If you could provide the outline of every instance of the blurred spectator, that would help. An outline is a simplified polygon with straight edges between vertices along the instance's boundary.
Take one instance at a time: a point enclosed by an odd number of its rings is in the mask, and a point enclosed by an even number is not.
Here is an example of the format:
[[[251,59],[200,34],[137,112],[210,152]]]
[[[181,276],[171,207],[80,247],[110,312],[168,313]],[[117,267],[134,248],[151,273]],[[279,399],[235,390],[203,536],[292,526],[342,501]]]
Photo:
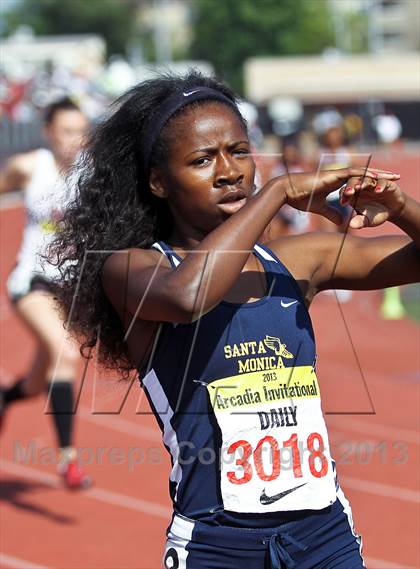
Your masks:
[[[100,85],[99,78],[94,81],[85,77],[82,71],[71,71],[64,67],[57,67],[51,62],[47,62],[42,69],[24,69],[18,76],[11,70],[4,68],[0,69],[0,104],[1,114],[6,116],[11,120],[21,120],[23,106],[31,110],[24,113],[25,117],[32,116],[38,116],[38,111],[43,109],[54,100],[61,97],[70,96],[77,101],[81,107],[88,107],[95,116],[89,118],[95,118],[110,101],[110,97]],[[93,100],[95,104],[91,105]]]
[[[11,120],[16,119],[17,117],[19,106],[22,104],[27,86],[25,82],[18,82],[8,78],[4,75],[0,75],[0,118],[4,115]]]
[[[351,162],[351,158],[346,138],[346,134],[344,130],[344,120],[340,113],[334,109],[330,109],[317,114],[313,122],[314,129],[319,138],[321,146],[320,151],[320,165],[321,169],[333,169],[347,167]]]
[[[248,101],[241,100],[238,105],[241,114],[244,118],[247,124],[247,128],[252,152],[256,166],[255,181],[255,188],[257,192],[263,185],[261,173],[261,163],[259,151],[263,143],[263,134],[258,122],[258,112],[257,107]]]
[[[321,170],[345,168],[352,164],[352,153],[347,141],[344,126],[344,120],[340,113],[334,109],[328,109],[316,115],[313,124],[314,131],[318,135],[320,144],[319,156],[314,167]],[[339,190],[329,194],[327,198],[328,204],[338,210],[343,216],[343,224],[339,227],[323,217],[317,217],[318,228],[325,231],[340,231],[344,232],[346,230],[351,209],[347,206],[341,205],[340,201]]]
[[[242,115],[245,119],[247,123],[249,136],[252,147],[256,150],[261,148],[263,141],[263,134],[261,129],[258,123],[258,111],[255,105],[247,101],[243,100],[240,101],[238,106],[240,111]]]
[[[102,75],[100,79],[100,84],[106,93],[114,98],[126,91],[136,83],[136,74],[132,66],[120,56],[114,56],[110,58],[110,62],[107,68]]]
[[[266,242],[273,240],[283,235],[302,233],[309,230],[310,222],[310,214],[293,208],[286,204],[280,210],[270,223],[263,235],[262,240]],[[284,138],[280,141],[280,152],[278,158],[270,173],[270,178],[296,173],[305,172],[306,168],[302,157],[298,135],[292,135]]]
[[[391,113],[386,113],[384,114],[380,114],[373,118],[372,123],[377,135],[379,142],[385,145],[389,146],[397,143],[400,139],[402,132],[402,126],[400,121],[397,116]]]
[[[281,153],[279,162],[273,168],[271,177],[281,176],[293,173],[300,173],[306,171],[297,135],[291,135],[282,139],[281,144]],[[291,207],[286,204],[281,209],[279,213],[273,221],[277,226],[277,233],[303,233],[309,229],[310,221],[310,214],[307,212],[303,212]],[[281,230],[279,224],[282,224],[284,229]],[[270,230],[274,233],[274,227]]]
[[[340,113],[334,109],[328,109],[318,114],[313,121],[313,126],[316,134],[318,135],[321,146],[319,159],[316,165],[320,170],[345,168],[351,166],[353,161],[352,156],[353,153],[348,143],[344,125],[344,120]],[[345,206],[340,203],[340,190],[338,189],[327,196],[328,205],[338,210],[342,216],[342,224],[338,226],[322,216],[316,216],[317,228],[324,231],[336,231],[344,233],[348,231],[348,223],[353,209],[349,206]],[[330,290],[326,294],[334,294],[339,302],[348,302],[352,296],[352,292],[348,290]]]
[[[304,172],[305,170],[299,144],[299,138],[295,135],[284,137],[281,141],[281,149],[280,160],[274,167],[272,173],[272,177],[284,175],[288,173],[295,173]]]
[[[68,96],[75,102],[91,121],[95,121],[102,114],[113,98],[100,83],[100,76],[94,79],[88,79],[81,70],[71,71],[64,67],[58,67],[48,61],[42,68],[36,69],[32,66],[18,66],[12,69],[0,66],[0,159],[4,159],[15,153],[32,149],[42,143],[42,114],[46,106],[58,98]]]

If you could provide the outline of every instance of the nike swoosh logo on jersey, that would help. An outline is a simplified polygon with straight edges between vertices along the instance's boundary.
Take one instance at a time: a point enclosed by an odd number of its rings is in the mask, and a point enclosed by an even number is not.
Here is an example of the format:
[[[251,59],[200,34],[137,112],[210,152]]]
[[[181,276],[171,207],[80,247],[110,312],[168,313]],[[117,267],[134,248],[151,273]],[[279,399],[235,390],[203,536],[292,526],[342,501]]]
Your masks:
[[[287,302],[287,303],[282,300],[281,301],[281,306],[285,308],[290,307],[292,305],[297,303],[298,302],[297,300],[289,302]]]
[[[289,494],[295,491],[301,487],[307,484],[308,483],[304,483],[302,484],[297,486],[293,488],[286,490],[275,495],[270,497],[266,495],[265,490],[265,488],[262,492],[260,496],[260,503],[263,505],[269,505],[283,498]]]

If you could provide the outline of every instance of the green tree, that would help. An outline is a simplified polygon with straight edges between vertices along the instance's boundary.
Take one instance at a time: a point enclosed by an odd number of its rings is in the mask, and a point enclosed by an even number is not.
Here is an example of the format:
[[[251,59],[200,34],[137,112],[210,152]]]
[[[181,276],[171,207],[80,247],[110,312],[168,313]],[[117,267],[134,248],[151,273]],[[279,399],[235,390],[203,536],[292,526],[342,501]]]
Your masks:
[[[354,10],[348,14],[345,23],[346,28],[350,31],[348,34],[351,40],[351,44],[349,46],[350,53],[363,53],[367,52],[369,47],[368,44],[368,19],[365,13]]]
[[[325,0],[194,0],[194,37],[190,50],[191,57],[210,61],[215,67],[218,73],[237,89],[242,91],[242,66],[245,60],[254,56],[270,56],[320,53],[326,47],[333,44],[333,32]]]
[[[119,53],[125,53],[127,44],[133,32],[138,1],[134,0],[22,0],[14,9],[4,14],[6,34],[10,34],[19,26],[26,25],[31,27],[37,35],[98,33],[105,38],[107,45],[108,54]]]

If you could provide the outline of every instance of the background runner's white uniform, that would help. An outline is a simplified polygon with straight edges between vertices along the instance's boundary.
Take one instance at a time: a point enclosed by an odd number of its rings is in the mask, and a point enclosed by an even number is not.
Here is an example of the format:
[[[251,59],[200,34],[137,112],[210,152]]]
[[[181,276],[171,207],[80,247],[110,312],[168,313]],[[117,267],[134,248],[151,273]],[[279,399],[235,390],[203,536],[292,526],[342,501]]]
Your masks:
[[[32,176],[24,188],[24,203],[26,211],[26,219],[21,246],[17,258],[16,264],[9,276],[7,283],[7,290],[12,300],[16,300],[28,293],[31,289],[31,282],[34,277],[40,277],[46,280],[53,280],[60,276],[58,268],[43,260],[41,255],[52,240],[55,229],[55,223],[61,218],[63,210],[71,197],[72,187],[59,172],[52,152],[47,149],[37,149],[35,153],[35,164]]]

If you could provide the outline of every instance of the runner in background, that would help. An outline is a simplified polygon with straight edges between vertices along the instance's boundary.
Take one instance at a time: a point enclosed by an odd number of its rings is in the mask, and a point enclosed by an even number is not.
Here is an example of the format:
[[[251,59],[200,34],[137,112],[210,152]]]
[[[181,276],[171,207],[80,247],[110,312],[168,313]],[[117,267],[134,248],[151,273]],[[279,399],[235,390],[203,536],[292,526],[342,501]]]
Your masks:
[[[87,487],[91,481],[77,464],[73,440],[74,399],[73,394],[73,382],[77,373],[79,358],[79,351],[73,339],[65,338],[64,315],[60,313],[53,296],[53,281],[60,273],[49,264],[42,262],[42,254],[53,236],[59,219],[71,194],[70,184],[65,180],[80,150],[83,138],[89,124],[85,116],[71,99],[63,98],[46,107],[44,133],[49,148],[42,148],[11,157],[0,172],[0,192],[23,190],[26,218],[22,241],[15,266],[8,278],[7,287],[9,297],[20,319],[35,338],[37,345],[32,363],[26,374],[11,385],[0,387],[0,420],[8,407],[13,403],[34,397],[44,392],[48,394],[59,450],[58,471],[69,488]]]

